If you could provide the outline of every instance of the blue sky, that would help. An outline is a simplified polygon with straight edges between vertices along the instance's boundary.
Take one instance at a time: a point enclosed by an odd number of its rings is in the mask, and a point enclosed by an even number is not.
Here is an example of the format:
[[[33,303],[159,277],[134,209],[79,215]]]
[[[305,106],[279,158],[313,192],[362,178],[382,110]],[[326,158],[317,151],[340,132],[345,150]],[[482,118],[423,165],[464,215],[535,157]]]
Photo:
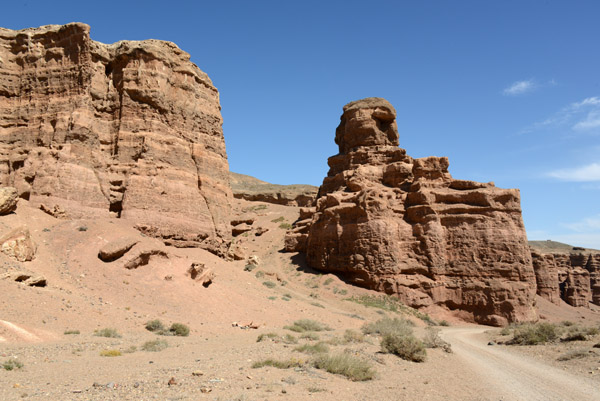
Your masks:
[[[451,174],[456,178],[495,182],[497,186],[521,189],[523,216],[530,239],[549,239],[600,249],[600,54],[598,50],[600,1],[380,1],[371,4],[364,1],[162,1],[54,1],[5,1],[0,18],[0,26],[13,29],[78,21],[90,24],[92,39],[105,43],[153,38],[172,41],[192,55],[192,61],[210,76],[220,92],[225,136],[231,170],[279,184],[304,183],[319,185],[327,172],[326,158],[338,152],[333,137],[344,103],[370,96],[385,97],[397,108],[400,144],[412,157],[449,156]]]

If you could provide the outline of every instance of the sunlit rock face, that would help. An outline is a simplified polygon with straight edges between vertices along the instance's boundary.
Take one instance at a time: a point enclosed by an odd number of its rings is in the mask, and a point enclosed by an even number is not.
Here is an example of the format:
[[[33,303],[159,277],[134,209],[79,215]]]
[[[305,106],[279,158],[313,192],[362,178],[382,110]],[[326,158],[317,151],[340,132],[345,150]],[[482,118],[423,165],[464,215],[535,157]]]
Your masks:
[[[340,153],[328,159],[330,170],[321,187],[315,207],[302,210],[300,218],[286,238],[286,250],[305,252],[307,263],[315,269],[336,273],[357,285],[395,295],[407,304],[418,308],[436,305],[457,311],[460,316],[482,323],[497,325],[534,319],[536,315],[534,302],[536,282],[521,213],[519,191],[515,189],[499,189],[492,184],[453,179],[448,171],[449,163],[446,157],[411,158],[399,145],[395,110],[384,98],[369,98],[346,104],[335,138]]]
[[[231,193],[218,92],[207,75],[189,60],[189,55],[172,43],[154,40],[140,41],[124,41],[107,45],[90,40],[88,26],[79,22],[62,26],[54,25],[15,31],[0,28],[0,184],[16,187],[20,196],[58,216],[75,218],[101,216],[129,219],[142,231],[177,246],[199,246],[220,254],[224,253],[231,237],[229,222]]]

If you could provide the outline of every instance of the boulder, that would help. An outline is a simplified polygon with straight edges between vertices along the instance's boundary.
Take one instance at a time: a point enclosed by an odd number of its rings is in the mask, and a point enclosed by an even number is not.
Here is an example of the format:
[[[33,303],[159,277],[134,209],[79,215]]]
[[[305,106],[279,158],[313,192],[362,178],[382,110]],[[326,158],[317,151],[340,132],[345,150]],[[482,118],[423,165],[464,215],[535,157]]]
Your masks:
[[[29,230],[23,226],[14,229],[0,237],[0,248],[3,253],[21,262],[30,261],[35,258],[36,246],[32,239]]]
[[[0,187],[0,215],[5,215],[12,212],[16,210],[18,199],[18,194],[16,189],[12,187]]]
[[[132,220],[143,233],[162,239],[166,244],[184,247],[201,247],[219,255],[225,255],[231,239],[230,219],[232,194],[229,184],[229,170],[223,134],[218,91],[206,74],[190,61],[190,56],[172,43],[158,40],[122,41],[107,45],[89,39],[90,26],[80,23],[50,25],[16,31],[0,28],[0,124],[2,131],[0,142],[0,185],[13,185],[20,197],[58,217],[79,218],[110,217]]]
[[[286,250],[306,252],[306,262],[317,270],[335,273],[351,283],[396,296],[405,303],[417,308],[435,305],[459,311],[461,316],[470,316],[474,321],[496,325],[535,319],[535,277],[521,213],[519,191],[515,189],[501,189],[492,184],[454,179],[448,171],[449,161],[444,157],[411,158],[399,145],[395,110],[384,98],[370,98],[346,104],[335,137],[340,152],[327,160],[330,168],[319,190],[314,210],[304,210],[300,219],[286,237]]]
[[[190,275],[191,279],[201,284],[205,287],[208,287],[213,281],[215,277],[215,273],[212,270],[201,263],[193,263],[188,270],[188,272]]]
[[[111,262],[120,258],[127,252],[135,245],[140,241],[134,238],[128,237],[123,237],[109,242],[102,247],[98,252],[98,256],[102,261],[107,262]]]

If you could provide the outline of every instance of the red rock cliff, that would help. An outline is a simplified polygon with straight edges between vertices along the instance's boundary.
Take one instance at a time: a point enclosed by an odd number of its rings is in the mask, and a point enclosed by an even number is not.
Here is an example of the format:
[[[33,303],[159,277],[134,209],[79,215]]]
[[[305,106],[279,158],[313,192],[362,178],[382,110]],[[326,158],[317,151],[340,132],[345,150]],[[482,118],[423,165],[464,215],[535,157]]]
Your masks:
[[[406,304],[416,307],[438,305],[453,310],[478,322],[498,325],[535,318],[534,298],[536,285],[531,256],[521,215],[519,190],[501,189],[490,183],[480,183],[453,179],[448,171],[448,159],[444,157],[412,158],[399,145],[395,110],[385,99],[370,98],[346,104],[335,138],[340,153],[328,159],[330,170],[321,187],[315,208],[302,210],[300,219],[286,238],[286,249],[290,251],[305,251],[308,265],[323,271],[335,272],[355,284],[398,296]]]
[[[145,233],[164,239],[166,243],[178,246],[199,246],[220,254],[224,252],[231,236],[229,226],[231,193],[218,92],[207,75],[189,60],[189,55],[172,43],[154,40],[119,42],[108,46],[89,39],[89,26],[79,23],[62,26],[50,26],[14,31],[0,28],[0,185],[16,186],[20,196],[52,213],[74,217],[110,216],[132,220]]]

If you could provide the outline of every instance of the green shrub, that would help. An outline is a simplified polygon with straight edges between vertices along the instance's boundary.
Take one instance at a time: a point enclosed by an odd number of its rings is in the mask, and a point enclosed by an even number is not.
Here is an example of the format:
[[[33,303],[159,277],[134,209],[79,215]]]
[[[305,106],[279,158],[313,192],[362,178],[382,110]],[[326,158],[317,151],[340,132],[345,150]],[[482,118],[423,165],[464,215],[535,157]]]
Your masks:
[[[323,354],[317,357],[314,362],[314,366],[318,369],[321,369],[333,374],[341,375],[353,381],[364,381],[373,379],[375,376],[375,371],[368,362],[346,353],[343,353],[335,355]]]
[[[450,326],[450,323],[449,322],[445,320],[442,320],[438,322],[438,325],[441,326],[446,327]]]
[[[141,347],[142,351],[154,352],[158,352],[168,348],[168,344],[167,341],[161,339],[157,339],[157,340],[148,341],[144,343]]]
[[[290,334],[285,334],[282,339],[282,343],[283,342],[287,344],[297,344],[298,342],[298,341],[296,337]]]
[[[2,366],[5,370],[10,371],[17,369],[22,369],[24,365],[20,361],[13,359],[9,359],[2,364]]]
[[[381,346],[382,352],[389,353],[396,355],[403,359],[415,362],[423,362],[426,357],[426,353],[425,346],[421,340],[419,340],[412,335],[402,335],[394,333],[386,333],[381,340]]]
[[[373,323],[370,323],[363,325],[362,330],[364,334],[374,334],[383,335],[388,334],[407,335],[411,335],[413,330],[414,324],[412,321],[405,319],[393,318],[385,317]]]
[[[80,331],[78,330],[65,330],[64,333],[64,335],[79,335],[80,333]]]
[[[330,284],[334,281],[333,278],[329,277],[331,278],[326,279],[323,284],[325,286],[329,285]]]
[[[279,226],[279,228],[288,230],[292,229],[292,225],[289,223],[281,223]]]
[[[266,287],[271,289],[276,287],[276,284],[274,282],[270,281],[266,281],[262,283]]]
[[[254,270],[257,266],[252,264],[247,264],[246,266],[245,264],[244,271],[252,272],[250,271]]]
[[[113,357],[122,356],[121,351],[120,351],[116,349],[113,349],[109,350],[104,350],[100,352],[100,356],[107,357]]]
[[[146,330],[150,331],[151,332],[159,332],[157,333],[163,332],[167,329],[166,328],[162,322],[160,320],[156,319],[157,320],[152,320],[147,322],[145,325]]]
[[[269,366],[281,369],[286,369],[294,367],[301,367],[306,363],[303,361],[298,359],[292,358],[288,360],[277,360],[268,358],[268,359],[256,362],[252,365],[252,368],[261,368],[267,366]]]
[[[122,336],[118,333],[116,329],[112,328],[103,328],[105,329],[95,330],[94,334],[95,336],[111,338],[121,338]]]
[[[516,345],[533,345],[542,344],[556,340],[559,336],[559,328],[554,324],[542,322],[544,323],[526,324],[520,325],[515,327],[512,340],[507,341],[507,344]]]
[[[271,222],[276,223],[283,222],[285,220],[283,216],[279,216],[281,217],[271,220]]]
[[[570,326],[568,331],[565,337],[561,338],[561,341],[565,342],[576,341],[586,341],[591,337],[597,335],[599,331],[596,327],[584,327]]]
[[[298,346],[294,348],[294,351],[301,352],[309,354],[316,354],[325,353],[329,352],[329,348],[325,343],[321,342],[314,344],[305,344]]]
[[[169,329],[169,331],[172,335],[177,336],[181,336],[185,337],[189,336],[190,331],[189,327],[184,324],[180,323],[173,323]]]
[[[307,319],[296,320],[291,326],[284,326],[284,328],[293,331],[301,333],[311,331],[329,331],[333,329],[319,322],[313,320]]]

